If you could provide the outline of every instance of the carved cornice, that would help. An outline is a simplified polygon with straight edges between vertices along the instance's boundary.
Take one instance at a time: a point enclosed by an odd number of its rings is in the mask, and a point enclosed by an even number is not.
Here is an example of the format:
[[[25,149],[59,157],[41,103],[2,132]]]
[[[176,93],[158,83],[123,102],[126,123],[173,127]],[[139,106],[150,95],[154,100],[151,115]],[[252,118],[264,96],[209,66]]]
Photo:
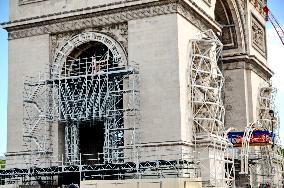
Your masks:
[[[186,3],[182,2],[184,1],[179,1],[179,3],[177,3],[177,13],[181,15],[190,22],[202,31],[204,31],[210,29],[214,29],[212,30],[221,32],[221,26],[201,9],[198,10],[201,11],[203,15],[207,15],[205,17],[200,14],[199,14]],[[197,7],[198,6],[194,3],[193,5]],[[209,19],[206,19],[207,18]]]
[[[36,22],[32,21],[27,21],[12,22],[1,24],[9,33],[9,39],[14,39],[21,38],[38,35],[47,34],[51,34],[79,30],[118,23],[126,22],[132,20],[161,15],[171,14],[176,13],[181,15],[198,28],[202,30],[212,29],[216,30],[220,30],[218,23],[208,16],[203,16],[199,13],[193,8],[182,0],[166,0],[162,1],[126,7],[121,7],[121,8],[102,11],[95,12],[87,14],[78,14],[75,10],[71,15],[68,13],[69,16],[65,17],[61,17],[49,19],[48,18],[41,20],[41,18],[36,18],[40,20]]]
[[[216,27],[221,33],[221,28],[222,26],[214,19],[209,15],[208,15],[206,11],[205,11],[196,4],[194,0],[186,0],[190,3],[184,2],[184,0],[178,0],[178,2],[186,4],[187,6],[190,5],[190,8],[200,15],[202,18],[203,19],[209,19],[207,20]]]
[[[254,71],[259,76],[266,81],[269,81],[270,79],[273,75],[274,74],[272,70],[271,70],[264,64],[254,56],[243,55],[239,55],[241,56],[238,56],[226,58],[223,59],[223,67],[222,65],[223,70],[224,70],[245,69]]]
[[[19,0],[19,5],[23,5],[33,3],[44,1],[47,1],[45,0]]]

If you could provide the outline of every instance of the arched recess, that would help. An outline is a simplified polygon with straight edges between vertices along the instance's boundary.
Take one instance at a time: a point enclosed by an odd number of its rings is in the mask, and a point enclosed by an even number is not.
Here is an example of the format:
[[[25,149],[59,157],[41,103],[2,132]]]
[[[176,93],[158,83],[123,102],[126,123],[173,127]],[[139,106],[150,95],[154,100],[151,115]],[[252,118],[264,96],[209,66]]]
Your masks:
[[[55,114],[59,121],[64,127],[65,151],[65,156],[68,161],[78,161],[81,152],[83,160],[88,161],[89,153],[98,160],[94,162],[103,162],[101,156],[103,152],[105,162],[116,162],[121,161],[123,153],[121,148],[116,149],[124,144],[124,132],[121,130],[124,126],[124,114],[121,109],[125,109],[127,94],[121,90],[128,88],[124,85],[128,80],[129,74],[133,73],[133,69],[128,69],[126,52],[120,44],[112,38],[104,34],[95,32],[85,32],[74,36],[63,44],[56,50],[51,75],[53,82],[53,95],[55,110]],[[114,149],[117,153],[114,155]]]
[[[218,23],[222,25],[222,31],[221,40],[224,46],[224,50],[233,50],[239,52],[243,52],[245,49],[245,36],[243,24],[244,20],[240,14],[239,9],[242,7],[233,0],[216,0],[214,15],[215,13],[215,19]]]
[[[114,60],[118,65],[123,66],[127,65],[127,56],[125,51],[121,44],[114,39],[109,36],[106,35],[98,32],[84,32],[74,36],[60,45],[55,52],[52,71],[51,73],[53,77],[58,77],[66,60],[74,58],[74,59],[78,57],[82,52],[93,46],[98,44],[102,44],[108,48],[112,54]]]

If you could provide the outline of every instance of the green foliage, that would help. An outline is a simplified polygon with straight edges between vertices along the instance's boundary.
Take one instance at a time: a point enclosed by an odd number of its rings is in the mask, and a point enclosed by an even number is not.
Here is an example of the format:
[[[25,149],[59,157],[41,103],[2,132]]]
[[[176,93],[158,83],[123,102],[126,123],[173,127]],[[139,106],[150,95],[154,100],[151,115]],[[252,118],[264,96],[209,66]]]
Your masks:
[[[0,169],[6,168],[5,167],[6,161],[4,160],[0,160]]]
[[[279,149],[281,150],[281,154],[284,158],[284,148]]]

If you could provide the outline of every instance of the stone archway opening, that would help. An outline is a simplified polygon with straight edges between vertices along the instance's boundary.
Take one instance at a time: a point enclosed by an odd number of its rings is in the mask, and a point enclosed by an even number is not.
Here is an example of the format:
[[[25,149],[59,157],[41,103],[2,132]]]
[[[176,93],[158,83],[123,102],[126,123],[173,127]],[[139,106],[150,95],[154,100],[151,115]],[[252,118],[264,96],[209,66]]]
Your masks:
[[[215,16],[215,19],[218,23],[222,25],[222,30],[221,41],[223,44],[224,50],[233,49],[239,48],[238,47],[237,37],[236,28],[236,24],[233,18],[233,15],[229,5],[227,1],[225,0],[216,0],[215,8],[214,12]]]
[[[115,62],[112,51],[103,43],[95,41],[90,41],[79,46],[74,49],[67,58],[66,63],[62,70],[62,75],[69,77],[62,85],[64,87],[70,87],[72,94],[72,100],[69,105],[65,106],[65,108],[74,108],[79,110],[73,110],[72,115],[74,117],[67,120],[72,124],[77,124],[78,128],[78,151],[81,155],[81,159],[84,164],[95,164],[103,162],[103,156],[105,141],[105,117],[104,117],[107,101],[108,84],[112,84],[115,78],[111,76],[105,75],[102,73],[108,72],[118,67],[118,64]],[[115,108],[122,108],[123,104],[122,96],[121,96],[115,100],[118,101]],[[62,100],[64,100],[64,96],[61,96]],[[67,153],[72,153],[72,151],[67,151]],[[71,145],[75,143],[67,143]]]
[[[65,138],[65,158],[71,164],[79,162],[86,164],[97,164],[122,161],[123,157],[123,153],[121,148],[124,144],[124,116],[123,112],[125,95],[123,91],[124,87],[126,74],[130,74],[130,70],[126,70],[125,54],[121,54],[123,51],[119,45],[106,36],[102,34],[95,35],[95,33],[82,34],[72,39],[63,45],[63,50],[69,49],[65,53],[65,59],[60,56],[63,52],[58,55],[56,60],[61,63],[57,66],[61,69],[54,71],[55,82],[58,88],[59,121],[65,126],[64,132]],[[73,47],[71,51],[70,47]]]

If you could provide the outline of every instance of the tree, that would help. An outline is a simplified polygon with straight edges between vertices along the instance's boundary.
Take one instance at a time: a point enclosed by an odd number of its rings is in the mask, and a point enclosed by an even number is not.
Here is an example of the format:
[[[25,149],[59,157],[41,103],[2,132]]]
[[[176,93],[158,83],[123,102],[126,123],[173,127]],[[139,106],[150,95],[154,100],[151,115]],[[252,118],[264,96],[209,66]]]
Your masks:
[[[5,160],[1,160],[0,158],[0,170],[5,168],[6,161]],[[0,185],[4,185],[5,182],[4,179],[3,180],[0,176]]]
[[[5,165],[6,161],[4,160],[0,160],[0,169],[6,168],[5,167]]]

